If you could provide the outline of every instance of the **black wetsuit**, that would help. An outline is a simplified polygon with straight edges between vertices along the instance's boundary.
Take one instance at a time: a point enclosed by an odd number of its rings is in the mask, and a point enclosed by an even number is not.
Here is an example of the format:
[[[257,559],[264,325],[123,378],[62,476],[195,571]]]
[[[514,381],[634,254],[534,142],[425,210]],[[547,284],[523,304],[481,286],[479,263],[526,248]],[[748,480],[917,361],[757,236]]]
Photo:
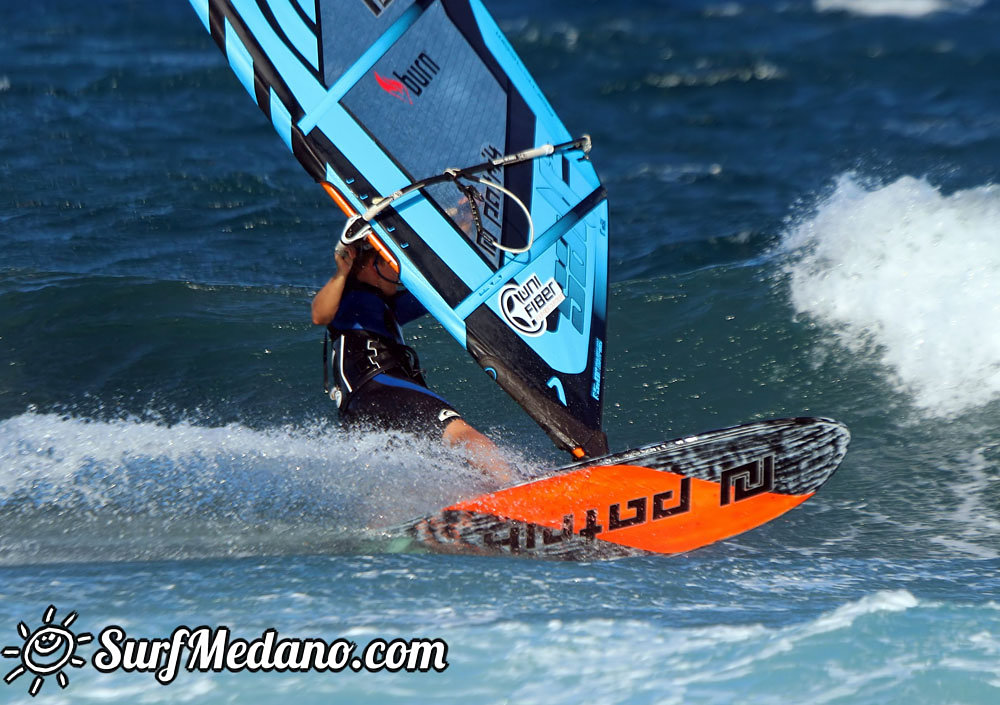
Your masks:
[[[427,388],[415,351],[405,344],[400,326],[425,314],[426,310],[409,291],[387,296],[374,287],[351,281],[346,287],[336,316],[328,328],[333,345],[328,360],[334,385],[331,395],[338,403],[342,418],[348,422],[362,421],[384,428],[422,433],[434,431],[442,432],[449,422],[461,417],[447,401]]]

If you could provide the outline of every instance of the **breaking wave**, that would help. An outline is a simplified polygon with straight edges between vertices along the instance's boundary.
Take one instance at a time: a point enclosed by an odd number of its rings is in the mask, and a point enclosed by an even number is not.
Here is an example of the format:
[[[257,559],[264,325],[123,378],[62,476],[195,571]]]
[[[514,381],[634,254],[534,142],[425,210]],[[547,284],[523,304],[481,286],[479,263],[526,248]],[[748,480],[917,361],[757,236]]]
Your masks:
[[[990,185],[946,194],[925,180],[906,177],[886,186],[867,188],[852,174],[838,179],[835,190],[811,215],[794,225],[785,236],[784,247],[792,254],[787,269],[792,304],[798,312],[810,316],[831,329],[841,344],[854,353],[874,355],[883,363],[892,382],[931,417],[947,417],[979,407],[1000,398],[1000,331],[995,324],[1000,316],[1000,242],[996,237],[996,223],[1000,221],[1000,187]]]

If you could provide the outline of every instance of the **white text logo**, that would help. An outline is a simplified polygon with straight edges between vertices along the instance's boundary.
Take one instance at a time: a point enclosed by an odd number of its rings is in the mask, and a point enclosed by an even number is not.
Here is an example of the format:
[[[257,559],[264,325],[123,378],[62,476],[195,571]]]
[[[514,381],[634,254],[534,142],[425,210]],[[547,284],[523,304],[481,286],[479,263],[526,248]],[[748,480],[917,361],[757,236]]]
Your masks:
[[[554,277],[542,285],[538,275],[534,274],[521,285],[510,284],[501,289],[499,302],[504,318],[513,329],[526,336],[535,337],[541,336],[547,329],[546,319],[565,300],[565,296]]]

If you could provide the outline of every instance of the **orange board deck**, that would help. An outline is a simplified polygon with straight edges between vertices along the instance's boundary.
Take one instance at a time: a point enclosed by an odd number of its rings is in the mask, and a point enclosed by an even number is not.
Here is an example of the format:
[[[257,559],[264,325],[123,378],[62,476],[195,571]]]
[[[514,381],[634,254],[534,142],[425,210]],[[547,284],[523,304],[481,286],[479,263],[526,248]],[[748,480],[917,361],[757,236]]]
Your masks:
[[[480,554],[505,554],[574,559],[607,558],[641,554],[674,554],[694,550],[766,524],[809,499],[834,472],[845,455],[850,436],[845,426],[825,419],[789,419],[752,424],[663,443],[568,466],[547,477],[454,503],[437,513],[399,528],[422,545],[439,551]]]

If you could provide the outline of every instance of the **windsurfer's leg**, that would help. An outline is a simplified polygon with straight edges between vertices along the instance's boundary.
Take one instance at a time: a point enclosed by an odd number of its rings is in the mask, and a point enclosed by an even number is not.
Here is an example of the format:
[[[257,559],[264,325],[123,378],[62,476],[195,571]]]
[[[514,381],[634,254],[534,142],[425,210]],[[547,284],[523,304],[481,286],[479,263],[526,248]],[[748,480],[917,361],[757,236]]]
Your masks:
[[[432,438],[439,432],[446,445],[463,449],[468,461],[502,486],[511,484],[516,476],[504,459],[500,451],[493,442],[462,419],[459,413],[444,399],[426,388],[405,380],[390,379],[380,375],[355,392],[349,411],[349,417],[380,427],[405,431]]]
[[[469,461],[474,465],[504,485],[511,484],[514,480],[514,474],[508,464],[503,458],[499,449],[491,440],[460,418],[455,418],[444,428],[443,437],[445,443],[451,446],[462,446],[465,450]]]
[[[425,435],[444,430],[449,420],[461,417],[445,399],[435,394],[429,389],[408,380],[379,375],[354,392],[347,412],[350,416],[379,427]]]

